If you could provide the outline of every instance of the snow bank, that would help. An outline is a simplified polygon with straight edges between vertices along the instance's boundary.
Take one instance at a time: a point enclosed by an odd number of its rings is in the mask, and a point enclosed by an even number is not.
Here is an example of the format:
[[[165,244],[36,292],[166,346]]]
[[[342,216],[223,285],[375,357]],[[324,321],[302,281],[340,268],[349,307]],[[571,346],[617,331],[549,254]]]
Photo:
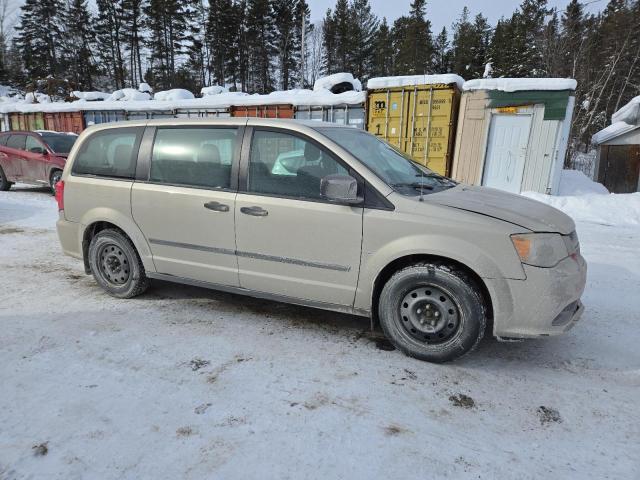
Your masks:
[[[637,96],[632,99],[624,106],[617,111],[612,115],[612,124],[619,122],[624,122],[630,124],[640,125],[640,96]]]
[[[554,90],[558,91],[563,90],[575,90],[577,83],[575,79],[551,78],[494,78],[490,79],[476,79],[465,82],[462,89],[466,91],[479,90],[496,90],[508,92],[524,91],[546,90],[544,91]]]
[[[165,101],[172,101],[192,99],[196,97],[190,91],[183,89],[171,89],[171,90],[155,92],[154,96],[154,100]]]
[[[131,88],[125,88],[123,89],[114,91],[107,99],[107,101],[145,101],[151,99],[151,95],[145,92],[141,92],[135,89]]]
[[[28,92],[25,96],[24,103],[28,104],[45,103],[52,103],[51,98],[49,95],[38,92]]]
[[[559,196],[551,196],[534,192],[525,192],[521,195],[540,201],[558,209],[569,215],[576,221],[595,223],[614,226],[640,226],[640,193],[624,194],[609,194],[607,189],[600,184],[592,181],[581,172],[572,170],[564,170],[562,174],[559,192]]]
[[[619,121],[595,133],[592,137],[592,143],[595,145],[599,145],[611,139],[638,128],[640,128],[640,126],[635,125],[631,125],[622,121]]]
[[[227,93],[229,92],[228,88],[222,86],[216,85],[212,85],[214,86],[203,87],[200,91],[200,92],[203,97],[208,96],[218,95],[223,93]]]
[[[602,184],[595,182],[586,176],[582,171],[574,170],[563,170],[561,174],[560,184],[559,188],[558,195],[563,196],[571,196],[589,194],[609,194],[609,191]]]
[[[441,84],[451,84],[455,83],[460,90],[465,82],[463,78],[455,74],[440,74],[436,75],[416,75],[402,76],[380,77],[369,79],[367,83],[367,88],[372,89],[379,89],[396,87],[420,85]]]
[[[91,91],[87,92],[77,91],[73,91],[72,93],[74,97],[81,100],[92,101],[101,101],[105,100],[110,97],[111,94],[98,91]]]
[[[351,73],[342,72],[319,78],[315,81],[313,90],[317,92],[321,92],[325,90],[333,91],[333,88],[344,83],[350,83],[352,86],[354,91],[362,91],[362,83],[357,79],[355,79]]]

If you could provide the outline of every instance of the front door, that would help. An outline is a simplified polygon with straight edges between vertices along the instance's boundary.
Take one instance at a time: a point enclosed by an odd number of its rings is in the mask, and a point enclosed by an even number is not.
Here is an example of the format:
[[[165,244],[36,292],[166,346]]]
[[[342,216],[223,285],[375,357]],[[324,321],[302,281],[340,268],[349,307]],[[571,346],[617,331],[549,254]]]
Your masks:
[[[5,166],[5,174],[9,179],[18,180],[22,179],[22,161],[25,145],[26,135],[22,134],[13,134],[9,136],[6,145],[6,149],[3,153],[3,166]]]
[[[132,204],[133,216],[146,238],[150,247],[157,272],[220,285],[238,286],[238,268],[235,252],[235,237],[234,214],[236,193],[231,171],[233,160],[239,150],[238,143],[239,129],[235,127],[216,127],[191,126],[187,127],[157,127],[152,151],[148,181],[136,181],[132,189]]]
[[[528,114],[509,115],[505,114],[496,114],[492,116],[487,147],[483,180],[483,185],[515,193],[520,193],[527,149],[532,116]]]
[[[352,306],[357,283],[361,248],[363,208],[329,203],[320,197],[320,179],[329,174],[348,174],[347,169],[337,159],[311,140],[283,130],[255,128],[252,135],[250,155],[243,155],[248,177],[240,179],[244,190],[239,192],[236,203],[236,236],[240,283],[242,287],[279,296],[331,305]]]

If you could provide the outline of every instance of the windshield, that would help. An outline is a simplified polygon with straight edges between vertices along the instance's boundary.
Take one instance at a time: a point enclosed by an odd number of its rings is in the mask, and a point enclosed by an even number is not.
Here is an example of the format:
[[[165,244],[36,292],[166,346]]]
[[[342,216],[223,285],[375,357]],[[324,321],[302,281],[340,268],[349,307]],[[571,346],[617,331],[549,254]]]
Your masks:
[[[77,135],[65,134],[43,134],[42,137],[43,140],[49,147],[54,153],[68,154],[70,151],[77,138]]]
[[[432,193],[453,187],[458,183],[438,174],[425,167],[414,162],[386,142],[366,132],[357,129],[324,127],[317,130],[350,153],[371,170],[386,183],[399,193],[411,196]]]

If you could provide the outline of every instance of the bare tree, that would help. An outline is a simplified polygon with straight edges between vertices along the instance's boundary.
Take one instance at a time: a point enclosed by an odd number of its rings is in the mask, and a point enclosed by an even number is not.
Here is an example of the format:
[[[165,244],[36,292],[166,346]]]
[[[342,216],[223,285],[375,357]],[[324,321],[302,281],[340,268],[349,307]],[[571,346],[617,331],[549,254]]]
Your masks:
[[[304,65],[305,80],[307,84],[312,86],[315,82],[323,73],[323,60],[324,56],[323,37],[323,22],[321,21],[311,26],[305,36],[305,40],[306,44],[305,49],[305,57],[303,61]]]

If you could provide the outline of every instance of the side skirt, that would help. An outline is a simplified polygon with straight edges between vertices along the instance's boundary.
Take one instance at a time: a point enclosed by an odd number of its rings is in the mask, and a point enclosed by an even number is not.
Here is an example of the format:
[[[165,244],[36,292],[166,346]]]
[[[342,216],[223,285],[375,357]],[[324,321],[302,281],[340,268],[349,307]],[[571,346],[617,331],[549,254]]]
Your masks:
[[[366,317],[370,317],[370,312],[348,306],[339,305],[323,302],[319,302],[281,295],[257,291],[239,287],[223,285],[166,274],[151,272],[146,272],[147,277],[154,279],[183,284],[214,290],[237,294],[285,303],[332,311],[360,316]]]

